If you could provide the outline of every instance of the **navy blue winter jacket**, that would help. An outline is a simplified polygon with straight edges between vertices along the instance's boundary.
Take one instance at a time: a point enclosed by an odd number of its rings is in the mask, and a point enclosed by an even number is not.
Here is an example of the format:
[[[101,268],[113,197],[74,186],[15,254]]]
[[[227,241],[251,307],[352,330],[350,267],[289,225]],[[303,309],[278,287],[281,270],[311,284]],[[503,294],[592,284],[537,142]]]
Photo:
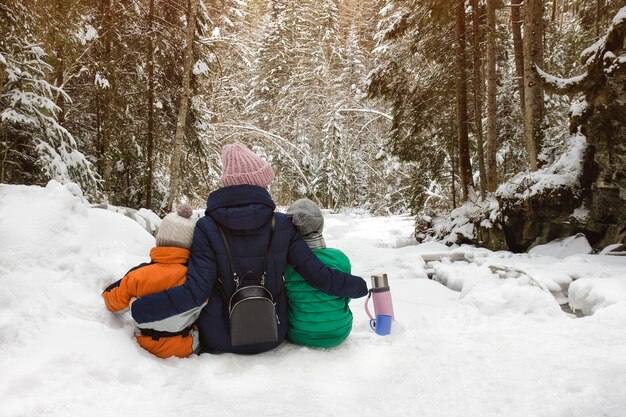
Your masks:
[[[275,205],[267,190],[258,186],[241,185],[222,188],[210,194],[207,201],[206,216],[200,219],[195,228],[186,281],[183,285],[138,299],[131,305],[132,316],[139,326],[167,332],[178,332],[191,324],[201,308],[201,313],[196,322],[199,328],[203,351],[214,352],[257,353],[272,349],[281,343],[287,332],[287,301],[282,279],[287,262],[314,287],[328,294],[351,298],[357,298],[367,295],[367,287],[364,279],[327,268],[318,260],[286,215],[277,212],[274,233],[268,265],[266,286],[276,300],[279,320],[279,342],[233,347],[230,343],[227,308],[224,304],[224,297],[215,283],[220,276],[228,299],[235,291],[225,247],[216,223],[223,227],[227,235],[236,267],[241,278],[247,271],[254,271],[260,276],[266,265],[271,221],[275,209]]]

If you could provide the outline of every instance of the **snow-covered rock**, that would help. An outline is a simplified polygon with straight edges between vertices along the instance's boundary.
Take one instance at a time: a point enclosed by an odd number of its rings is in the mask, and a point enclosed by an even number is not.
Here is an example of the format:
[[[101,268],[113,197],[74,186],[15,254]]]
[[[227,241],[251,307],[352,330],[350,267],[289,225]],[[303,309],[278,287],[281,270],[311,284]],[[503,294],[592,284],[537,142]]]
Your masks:
[[[435,267],[435,276],[437,280],[453,290],[461,292],[460,297],[461,303],[473,306],[483,313],[489,315],[512,314],[546,313],[552,315],[562,314],[556,298],[552,294],[549,288],[520,269],[498,265],[489,265],[479,266],[474,263],[460,262],[443,262]]]
[[[626,302],[626,277],[622,278],[607,278],[603,279],[585,278],[577,280],[570,285],[569,290],[569,303],[572,309],[579,310],[588,315],[594,313],[600,309],[622,302]]]
[[[552,256],[558,258],[565,258],[572,255],[584,254],[588,254],[592,252],[592,248],[584,234],[578,234],[576,235],[561,239],[557,239],[549,243],[535,246],[528,251],[532,255]]]
[[[582,168],[583,155],[587,148],[587,141],[584,135],[577,133],[567,138],[568,145],[563,153],[552,163],[536,171],[527,173],[523,172],[504,183],[499,186],[496,192],[499,198],[523,200],[543,193],[547,190],[557,189],[561,187],[566,188],[570,188],[578,186],[578,181],[582,172]]]
[[[498,222],[500,214],[498,201],[494,198],[490,197],[483,200],[476,198],[472,201],[468,201],[455,209],[447,216],[434,218],[426,217],[422,218],[424,224],[419,227],[418,237],[425,242],[434,241],[443,242],[449,244],[457,244],[466,241],[475,241],[476,237],[475,225],[479,223],[481,227],[487,228],[491,228]]]

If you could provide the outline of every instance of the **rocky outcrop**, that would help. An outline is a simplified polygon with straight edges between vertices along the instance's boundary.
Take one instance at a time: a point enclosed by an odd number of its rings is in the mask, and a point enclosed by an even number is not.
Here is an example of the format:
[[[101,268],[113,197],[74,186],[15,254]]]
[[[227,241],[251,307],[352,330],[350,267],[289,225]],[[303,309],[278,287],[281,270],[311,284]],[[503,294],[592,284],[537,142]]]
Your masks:
[[[515,252],[522,252],[538,244],[546,243],[554,239],[570,236],[580,232],[587,234],[588,230],[583,230],[581,224],[572,217],[572,213],[580,206],[579,198],[570,188],[560,188],[551,190],[547,190],[543,193],[526,198],[520,201],[503,198],[499,199],[503,216],[502,229],[509,248]]]
[[[501,193],[498,197],[502,218],[501,226],[509,249],[521,252],[533,245],[582,232],[596,249],[614,243],[626,244],[626,7],[623,7],[613,21],[605,37],[583,52],[582,56],[586,69],[585,75],[568,79],[558,79],[536,68],[546,90],[551,93],[564,94],[582,93],[581,97],[572,107],[570,114],[570,132],[573,136],[584,137],[587,146],[581,154],[582,161],[574,184],[560,184],[543,188],[538,193]],[[541,175],[529,176],[530,184],[515,184],[519,188],[531,189]]]

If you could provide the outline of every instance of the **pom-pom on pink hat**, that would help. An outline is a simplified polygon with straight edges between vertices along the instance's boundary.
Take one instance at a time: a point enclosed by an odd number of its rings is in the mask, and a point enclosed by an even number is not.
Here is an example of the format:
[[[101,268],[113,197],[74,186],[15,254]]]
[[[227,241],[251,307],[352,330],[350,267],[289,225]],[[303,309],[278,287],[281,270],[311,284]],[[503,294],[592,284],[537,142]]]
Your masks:
[[[222,161],[223,168],[221,177],[221,181],[224,186],[243,185],[253,185],[267,188],[274,178],[274,173],[270,165],[262,159],[240,142],[235,143],[223,146]]]

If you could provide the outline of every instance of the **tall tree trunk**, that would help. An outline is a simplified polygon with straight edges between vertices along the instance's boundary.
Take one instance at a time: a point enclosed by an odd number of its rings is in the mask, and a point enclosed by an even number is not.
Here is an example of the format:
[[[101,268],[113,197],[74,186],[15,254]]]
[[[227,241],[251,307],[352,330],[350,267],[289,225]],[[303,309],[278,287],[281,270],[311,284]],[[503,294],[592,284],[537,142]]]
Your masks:
[[[452,209],[455,209],[457,207],[456,188],[456,184],[455,177],[456,173],[455,158],[456,158],[455,153],[456,155],[455,149],[456,151],[454,141],[451,146],[452,146],[451,153],[451,171],[452,205]]]
[[[193,56],[193,44],[195,32],[198,0],[190,0],[189,5],[189,10],[187,23],[186,44],[184,55],[183,84],[177,125],[172,153],[172,158],[170,168],[170,185],[168,198],[166,207],[168,211],[172,209],[173,204],[178,195],[181,176],[181,172],[180,168],[182,156],[182,146],[184,137],[190,92],[190,86],[191,68]]]
[[[480,42],[481,34],[479,18],[478,0],[472,0],[473,45],[473,72],[474,78],[473,82],[474,108],[474,113],[476,137],[479,169],[480,181],[480,189],[481,197],[484,201],[488,185],[485,167],[483,144],[482,113],[482,99],[483,81],[482,74],[481,49]]]
[[[490,192],[495,192],[497,185],[497,164],[496,159],[497,145],[497,104],[496,100],[497,94],[496,54],[495,35],[496,27],[495,0],[487,0],[487,187]]]
[[[467,86],[466,73],[465,50],[465,0],[460,0],[456,7],[456,16],[455,31],[457,44],[456,51],[456,68],[457,72],[456,87],[457,121],[457,133],[459,148],[459,169],[464,201],[468,200],[469,188],[473,188],[473,183],[470,157],[468,133],[467,100]]]
[[[7,135],[5,131],[3,145],[3,149],[0,149],[0,150],[2,157],[0,164],[0,184],[5,182],[5,174],[6,164],[8,153],[9,147],[7,139]],[[0,69],[2,69],[2,65],[0,62]],[[1,78],[0,76],[0,81],[4,81]],[[2,85],[0,82],[0,88]],[[0,89],[1,92],[1,88]]]
[[[65,61],[63,45],[62,44],[57,47],[56,55],[58,66],[56,71],[55,84],[57,87],[62,88],[64,81]],[[57,105],[60,109],[58,116],[58,122],[61,126],[65,126],[65,98],[63,94],[58,94],[56,102]]]
[[[602,30],[604,29],[605,25],[606,4],[606,0],[597,0],[596,6],[595,33],[596,37],[600,36]]]
[[[152,209],[153,189],[154,139],[155,132],[154,121],[154,90],[155,86],[154,79],[154,47],[153,42],[154,30],[153,26],[154,22],[154,15],[155,9],[154,0],[150,0],[149,3],[148,28],[149,28],[148,35],[148,101],[147,105],[148,115],[147,144],[147,162],[146,185],[146,205],[148,209]]]
[[[535,171],[539,168],[538,157],[543,139],[542,125],[543,113],[543,92],[531,66],[536,64],[542,66],[543,56],[543,0],[526,0],[524,6],[524,78],[525,94],[524,129],[529,162],[531,170]]]
[[[3,91],[4,81],[5,76],[6,66],[3,62],[4,61],[0,61],[0,95],[1,95]]]
[[[0,183],[5,183],[5,168],[9,149],[7,137],[8,135],[6,129],[4,129],[4,135],[2,142],[3,146],[0,150],[1,159],[0,166]],[[3,92],[6,67],[3,61],[0,60],[0,97]],[[0,126],[2,123],[0,120]]]
[[[99,156],[97,162],[97,167],[100,174],[104,173],[103,172],[104,166],[104,156],[102,142],[102,132],[101,109],[101,94],[96,86],[95,99],[95,105],[96,127],[96,146]]]
[[[112,107],[112,94],[111,89],[114,85],[110,84],[108,88],[105,89],[104,95],[105,99],[104,118],[104,136],[105,148],[104,171],[104,177],[105,183],[111,182],[112,170],[112,160],[109,155],[109,151],[111,144],[111,139],[113,124],[111,119]],[[105,36],[105,61],[104,59],[107,80],[111,81],[110,77],[113,73],[114,69],[112,67],[112,31],[107,29]],[[110,28],[112,24],[112,7],[111,0],[107,0],[106,3],[105,21],[104,28]]]
[[[110,84],[108,88],[103,88],[96,85],[96,101],[98,126],[97,133],[99,153],[99,167],[104,183],[104,188],[105,192],[109,190],[112,171],[111,159],[109,153],[112,124],[110,119],[111,107],[111,89],[114,85]],[[111,68],[111,55],[112,33],[111,29],[112,21],[112,13],[111,0],[101,0],[99,3],[99,18],[100,26],[104,29],[104,33],[96,60],[99,69],[103,70],[103,76],[107,77],[112,73]]]
[[[64,83],[65,57],[62,40],[56,38],[56,51],[57,65],[55,77],[55,86],[62,88]],[[65,126],[65,98],[63,94],[57,94],[56,104],[60,109],[58,116],[58,122],[61,126]],[[56,0],[56,7],[58,16],[65,16],[65,12],[62,1]]]
[[[525,99],[524,78],[524,56],[522,36],[522,28],[521,7],[523,0],[511,0],[511,20],[513,43],[514,54],[515,70],[520,100],[520,106],[522,114],[524,114]]]

